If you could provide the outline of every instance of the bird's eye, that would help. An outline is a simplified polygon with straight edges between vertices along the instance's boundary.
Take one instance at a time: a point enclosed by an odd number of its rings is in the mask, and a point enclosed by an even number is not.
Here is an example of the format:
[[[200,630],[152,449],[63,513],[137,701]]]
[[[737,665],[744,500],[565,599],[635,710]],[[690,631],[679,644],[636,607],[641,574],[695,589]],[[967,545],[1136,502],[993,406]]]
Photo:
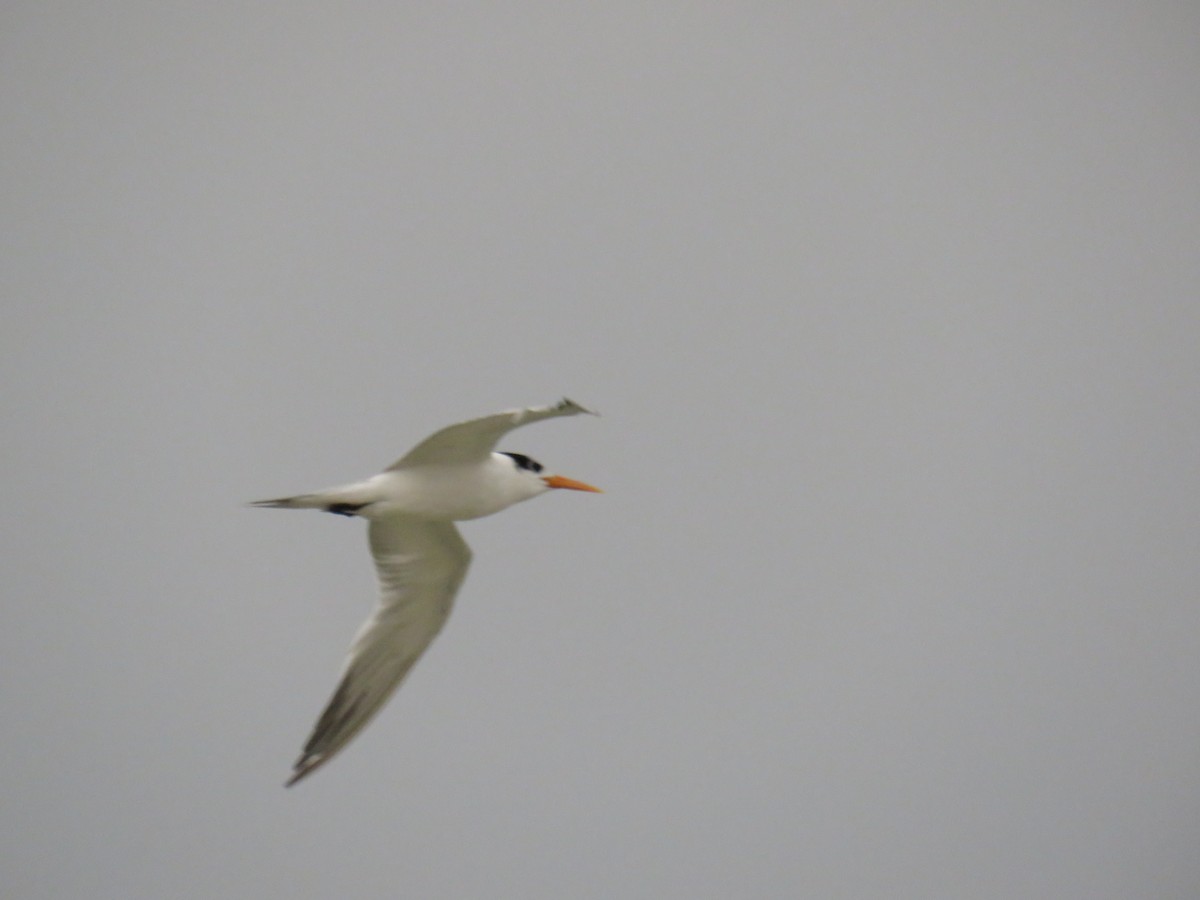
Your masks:
[[[514,462],[518,469],[539,473],[543,470],[543,466],[539,463],[529,457],[522,454],[505,452],[501,455],[509,456]]]

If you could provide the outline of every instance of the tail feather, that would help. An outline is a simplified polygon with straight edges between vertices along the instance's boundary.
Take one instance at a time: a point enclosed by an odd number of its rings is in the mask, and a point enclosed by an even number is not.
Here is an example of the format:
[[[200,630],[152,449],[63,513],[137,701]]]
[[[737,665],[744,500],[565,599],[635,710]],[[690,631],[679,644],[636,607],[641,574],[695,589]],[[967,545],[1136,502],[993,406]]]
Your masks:
[[[324,506],[327,501],[323,500],[320,495],[312,494],[305,494],[291,497],[255,501],[248,503],[250,507],[265,508],[280,508],[289,509],[320,508]]]

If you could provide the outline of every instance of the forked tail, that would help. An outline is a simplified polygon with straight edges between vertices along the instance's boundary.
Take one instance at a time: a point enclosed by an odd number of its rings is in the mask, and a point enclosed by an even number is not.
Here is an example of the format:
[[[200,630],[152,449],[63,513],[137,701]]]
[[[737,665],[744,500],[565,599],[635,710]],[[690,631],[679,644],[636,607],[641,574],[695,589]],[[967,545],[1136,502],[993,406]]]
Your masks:
[[[305,494],[291,497],[255,501],[248,503],[250,507],[295,509],[324,508],[329,501],[316,494]]]
[[[307,494],[290,497],[250,502],[249,506],[259,508],[309,509],[317,509],[343,516],[351,517],[356,515],[370,503],[368,502],[352,502],[337,493],[323,493]]]

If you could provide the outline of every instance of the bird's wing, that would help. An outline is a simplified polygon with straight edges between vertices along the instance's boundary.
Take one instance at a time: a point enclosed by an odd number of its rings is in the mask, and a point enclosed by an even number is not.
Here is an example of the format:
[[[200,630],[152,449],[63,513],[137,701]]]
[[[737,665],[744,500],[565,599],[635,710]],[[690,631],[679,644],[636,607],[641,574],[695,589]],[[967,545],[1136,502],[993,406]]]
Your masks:
[[[287,786],[294,784],[345,746],[376,714],[444,625],[472,555],[453,523],[394,517],[369,523],[369,540],[380,583],[380,601],[353,641],[339,685],[318,720],[295,766]]]
[[[428,437],[389,467],[388,471],[415,465],[440,464],[460,464],[481,461],[493,451],[498,441],[508,432],[523,425],[549,418],[593,412],[568,399],[564,398],[553,406],[533,407],[506,411],[449,426]]]

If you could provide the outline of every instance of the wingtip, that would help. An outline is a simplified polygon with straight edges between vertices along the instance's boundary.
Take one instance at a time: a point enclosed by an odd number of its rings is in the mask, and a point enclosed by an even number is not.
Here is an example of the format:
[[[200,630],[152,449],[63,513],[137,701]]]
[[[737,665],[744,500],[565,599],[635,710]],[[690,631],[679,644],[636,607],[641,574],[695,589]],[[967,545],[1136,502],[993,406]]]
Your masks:
[[[596,416],[601,415],[596,411],[588,408],[564,396],[559,402],[558,407],[566,412],[568,410],[574,413],[581,413]]]
[[[329,758],[324,755],[318,755],[314,756],[302,756],[294,765],[292,774],[284,784],[284,788],[290,788],[303,779]]]

